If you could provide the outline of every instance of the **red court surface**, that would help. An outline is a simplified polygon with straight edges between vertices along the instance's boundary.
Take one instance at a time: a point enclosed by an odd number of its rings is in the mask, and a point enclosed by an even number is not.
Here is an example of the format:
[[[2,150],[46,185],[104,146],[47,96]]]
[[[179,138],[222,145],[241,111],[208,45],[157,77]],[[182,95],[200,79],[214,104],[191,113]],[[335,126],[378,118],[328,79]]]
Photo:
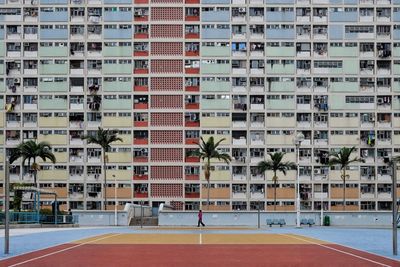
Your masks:
[[[159,244],[147,244],[155,241],[156,236],[148,235],[150,242],[142,242],[146,236],[139,237],[120,235],[105,236],[80,241],[30,253],[8,259],[0,262],[0,266],[33,266],[42,267],[71,266],[75,267],[88,266],[104,267],[115,266],[121,267],[126,266],[148,266],[185,267],[200,266],[204,267],[213,266],[221,267],[274,266],[347,266],[355,267],[382,266],[400,266],[400,262],[372,254],[325,242],[293,235],[255,235],[251,236],[243,235],[205,235],[192,235],[181,238],[176,235],[161,235]],[[225,236],[227,237],[226,244],[220,244],[224,242]],[[256,244],[249,244],[257,239]],[[241,244],[231,244],[236,241]]]

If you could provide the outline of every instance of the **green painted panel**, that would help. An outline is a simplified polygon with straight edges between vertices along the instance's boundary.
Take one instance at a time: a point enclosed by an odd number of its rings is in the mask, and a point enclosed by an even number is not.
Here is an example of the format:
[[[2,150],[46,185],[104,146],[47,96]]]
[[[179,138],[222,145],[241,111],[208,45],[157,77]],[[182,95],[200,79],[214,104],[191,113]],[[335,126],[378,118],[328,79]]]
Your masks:
[[[54,74],[64,74],[64,75],[68,74],[68,64],[48,64],[42,65],[44,64],[39,64],[39,74],[43,75]]]
[[[330,95],[329,98],[329,105],[330,109],[335,110],[355,109],[359,109],[359,104],[357,103],[345,103],[345,96],[343,95]]]
[[[1,57],[5,56],[5,44],[6,43],[2,42],[0,44],[0,55]]]
[[[39,56],[46,57],[54,57],[52,56],[59,57],[64,57],[68,56],[68,49],[67,47],[59,46],[57,47],[39,47]]]
[[[103,91],[106,92],[131,92],[133,87],[132,88],[132,83],[131,81],[127,82],[116,81],[114,82],[103,82]]]
[[[201,91],[206,92],[229,92],[231,88],[231,83],[229,82],[210,81],[202,81],[200,85],[200,87]]]
[[[400,75],[400,64],[394,64],[393,67],[393,74],[398,75]]]
[[[0,74],[4,74],[4,64],[0,64]]]
[[[63,110],[67,109],[68,105],[66,100],[55,98],[51,99],[39,99],[39,109],[40,109],[47,110],[45,109],[52,110]]]
[[[400,47],[394,47],[393,50],[393,56],[396,57],[400,57]]]
[[[394,100],[392,104],[392,109],[398,111],[400,110],[400,99],[396,97],[394,97]]]
[[[0,107],[3,111],[4,109],[4,99],[2,98],[0,98]]]
[[[287,65],[279,64],[275,64],[271,67],[270,63],[269,65],[268,63],[266,70],[267,74],[294,74],[295,72],[295,65],[293,64],[285,64]]]
[[[213,110],[229,110],[230,108],[230,100],[224,99],[208,100],[210,99],[202,99],[201,102],[201,108],[204,110],[210,109]]]
[[[330,83],[329,91],[334,92],[357,92],[359,91],[357,82],[332,82],[334,83]]]
[[[266,56],[279,57],[294,57],[296,53],[295,48],[293,47],[266,47]]]
[[[285,82],[275,82],[267,83],[267,86],[270,84],[270,88],[266,87],[272,92],[285,92],[289,91],[291,92],[295,91],[295,82],[289,81]]]
[[[5,88],[6,88],[4,81],[1,81],[0,84],[0,92],[5,92]]]
[[[358,74],[359,72],[359,60],[357,59],[346,59],[344,60],[343,61],[343,74]]]
[[[230,74],[231,69],[231,65],[229,64],[206,64],[202,63],[201,66],[201,70],[202,74]]]
[[[330,57],[358,57],[358,47],[330,47],[328,53]]]
[[[393,91],[396,92],[400,92],[400,81],[396,81],[398,82],[394,82],[393,87]]]
[[[126,109],[127,110],[131,110],[133,106],[132,104],[132,100],[128,99],[104,99],[103,102],[102,106],[104,110],[122,110]]]
[[[132,65],[130,64],[103,64],[103,74],[132,74]]]
[[[68,83],[67,81],[63,82],[47,82],[39,81],[39,92],[67,92],[68,90]]]
[[[230,56],[231,51],[230,48],[231,47],[224,46],[226,47],[218,46],[211,47],[209,46],[202,46],[200,52],[202,57],[203,56]]]
[[[276,99],[268,100],[267,98],[266,105],[266,109],[275,109],[279,110],[284,109],[295,109],[295,101],[294,99],[290,99],[284,100]]]
[[[115,47],[104,47],[102,53],[103,56],[106,57],[130,57],[132,54],[132,47],[126,46],[117,47],[119,46]]]

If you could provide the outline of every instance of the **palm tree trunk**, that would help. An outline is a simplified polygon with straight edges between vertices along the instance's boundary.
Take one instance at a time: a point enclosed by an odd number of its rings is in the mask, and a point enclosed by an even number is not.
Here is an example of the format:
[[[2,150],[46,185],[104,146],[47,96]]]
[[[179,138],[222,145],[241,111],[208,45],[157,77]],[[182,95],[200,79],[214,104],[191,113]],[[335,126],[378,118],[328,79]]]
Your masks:
[[[34,158],[33,161],[33,163],[35,167],[33,171],[34,179],[34,186],[37,187],[38,187],[37,180],[37,169],[36,162],[36,158]]]
[[[207,181],[208,188],[207,189],[207,210],[209,210],[210,200],[210,181],[211,171],[210,162],[210,158],[208,158],[207,161],[206,173],[205,177]]]
[[[346,180],[345,182],[346,176],[346,171],[344,168],[343,173],[343,212],[346,208],[345,198],[346,188]]]
[[[104,185],[103,183],[104,191],[103,189],[104,195],[104,210],[107,210],[107,184],[106,167],[106,158],[105,149],[103,149],[103,162],[104,178]]]
[[[277,182],[275,177],[274,182],[274,211],[276,211],[276,190]]]

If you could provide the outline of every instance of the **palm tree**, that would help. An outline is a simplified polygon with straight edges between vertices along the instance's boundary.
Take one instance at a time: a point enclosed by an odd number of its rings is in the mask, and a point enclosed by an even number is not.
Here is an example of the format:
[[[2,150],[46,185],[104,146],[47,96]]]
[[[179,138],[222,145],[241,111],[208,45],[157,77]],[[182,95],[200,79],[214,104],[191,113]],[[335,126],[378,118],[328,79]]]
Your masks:
[[[24,165],[27,160],[28,162],[28,166],[33,170],[34,178],[34,185],[37,186],[37,173],[39,169],[39,165],[35,162],[38,157],[45,161],[49,159],[53,164],[56,163],[56,159],[55,155],[51,151],[51,147],[49,143],[45,142],[36,143],[36,141],[30,140],[19,144],[16,148],[12,149],[11,154],[9,159],[9,163],[11,164],[18,159],[22,157],[22,164]],[[32,166],[31,161],[33,161]]]
[[[345,202],[346,180],[346,179],[350,175],[346,175],[346,169],[351,163],[358,162],[364,162],[364,160],[355,156],[353,159],[350,159],[351,154],[357,149],[354,146],[350,148],[348,147],[343,147],[338,151],[337,151],[330,153],[331,158],[329,160],[329,166],[333,166],[338,165],[340,166],[341,174],[341,178],[343,181],[343,210],[345,210],[345,206],[346,206]]]
[[[105,211],[107,208],[107,193],[106,195],[107,186],[106,165],[107,161],[106,152],[108,152],[111,147],[110,144],[117,141],[123,142],[123,139],[118,137],[117,136],[113,131],[99,127],[95,135],[86,135],[81,138],[87,140],[88,145],[89,144],[95,144],[99,145],[102,149],[103,159],[104,181],[104,202],[105,200],[104,207]]]
[[[273,175],[272,179],[274,183],[274,210],[276,210],[276,190],[278,178],[277,173],[279,171],[286,175],[287,171],[291,170],[296,169],[296,164],[293,162],[283,162],[282,160],[285,154],[284,152],[277,152],[273,153],[268,153],[271,159],[270,160],[266,160],[259,162],[257,166],[259,173],[264,173],[269,170],[273,171]]]
[[[215,143],[213,135],[207,139],[206,143],[201,136],[201,143],[195,143],[198,145],[199,149],[189,153],[193,156],[199,157],[204,163],[204,172],[208,187],[207,194],[207,207],[209,207],[210,201],[210,188],[211,166],[211,159],[216,159],[224,161],[226,164],[230,164],[231,159],[230,155],[226,153],[221,153],[217,150],[220,143],[226,139],[224,138]]]

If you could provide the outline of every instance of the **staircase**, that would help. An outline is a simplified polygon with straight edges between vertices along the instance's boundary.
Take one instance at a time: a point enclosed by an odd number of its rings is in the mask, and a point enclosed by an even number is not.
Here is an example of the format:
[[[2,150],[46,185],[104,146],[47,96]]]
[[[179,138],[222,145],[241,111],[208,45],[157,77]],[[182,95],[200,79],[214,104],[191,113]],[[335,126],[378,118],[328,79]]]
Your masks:
[[[143,226],[158,226],[158,217],[143,217]],[[140,226],[141,224],[141,218],[139,217],[134,217],[130,219],[129,226]]]

